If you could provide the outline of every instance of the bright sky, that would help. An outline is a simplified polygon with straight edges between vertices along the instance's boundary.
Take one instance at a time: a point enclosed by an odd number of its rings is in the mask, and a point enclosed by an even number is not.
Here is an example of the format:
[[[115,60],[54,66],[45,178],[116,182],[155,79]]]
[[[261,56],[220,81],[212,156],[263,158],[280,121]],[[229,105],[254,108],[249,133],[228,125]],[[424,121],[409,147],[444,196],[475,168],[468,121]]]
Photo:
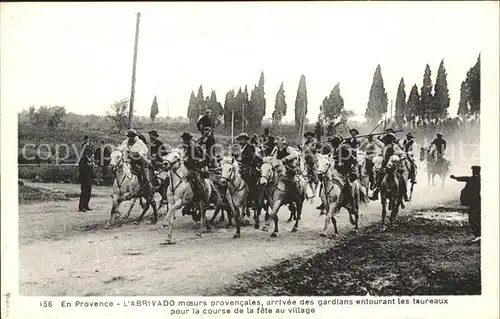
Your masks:
[[[19,110],[26,109],[31,105],[64,105],[69,112],[103,114],[114,100],[130,96],[135,19],[135,12],[142,11],[141,17],[135,104],[136,114],[148,115],[154,95],[158,97],[160,116],[166,116],[168,103],[170,116],[186,116],[190,92],[203,85],[205,97],[214,88],[222,105],[227,90],[248,84],[249,90],[258,82],[260,72],[264,70],[267,105],[266,118],[271,115],[277,90],[283,80],[288,107],[287,120],[293,119],[293,109],[300,75],[306,75],[309,107],[307,117],[315,122],[321,101],[339,81],[346,108],[364,114],[376,64],[381,64],[385,87],[391,100],[395,100],[399,80],[404,77],[407,95],[415,82],[420,89],[426,62],[431,66],[433,85],[440,61],[444,58],[451,98],[450,112],[454,115],[458,104],[460,85],[468,69],[475,64],[479,52],[485,47],[489,31],[496,27],[497,2],[378,2],[230,3],[197,3],[100,4],[68,3],[36,4],[2,3],[1,22],[1,57],[2,107]]]

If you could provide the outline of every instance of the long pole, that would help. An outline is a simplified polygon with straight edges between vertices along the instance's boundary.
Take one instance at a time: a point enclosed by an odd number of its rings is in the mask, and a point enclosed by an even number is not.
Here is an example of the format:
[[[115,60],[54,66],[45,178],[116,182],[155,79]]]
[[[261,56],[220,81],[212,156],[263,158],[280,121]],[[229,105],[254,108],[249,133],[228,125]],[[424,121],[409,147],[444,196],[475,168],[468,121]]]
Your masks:
[[[233,144],[234,130],[234,109],[232,110],[231,121],[231,144]]]
[[[136,21],[136,26],[135,41],[134,48],[133,63],[132,78],[131,91],[129,109],[129,129],[133,128],[132,127],[133,110],[134,104],[135,93],[136,71],[137,56],[138,48],[139,27],[141,14],[138,11]]]
[[[241,132],[244,132],[244,128],[245,116],[245,104],[243,104],[242,109],[242,115],[241,128]]]

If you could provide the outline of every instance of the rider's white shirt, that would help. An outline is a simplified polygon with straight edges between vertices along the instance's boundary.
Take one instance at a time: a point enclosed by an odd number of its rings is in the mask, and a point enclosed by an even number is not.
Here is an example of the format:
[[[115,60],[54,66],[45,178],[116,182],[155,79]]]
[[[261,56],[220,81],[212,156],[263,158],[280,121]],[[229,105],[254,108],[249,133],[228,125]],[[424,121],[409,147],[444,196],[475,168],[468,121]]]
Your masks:
[[[127,152],[140,154],[141,156],[146,157],[148,153],[148,149],[146,145],[144,142],[136,137],[134,144],[130,146],[128,142],[128,138],[124,140],[118,148],[123,152]]]

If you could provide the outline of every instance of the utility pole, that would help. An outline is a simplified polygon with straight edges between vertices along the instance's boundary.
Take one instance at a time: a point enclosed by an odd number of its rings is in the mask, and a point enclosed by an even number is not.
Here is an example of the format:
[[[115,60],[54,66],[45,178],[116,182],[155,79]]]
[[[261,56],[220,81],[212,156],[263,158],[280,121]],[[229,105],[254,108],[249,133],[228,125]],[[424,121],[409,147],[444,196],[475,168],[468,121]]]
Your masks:
[[[137,54],[138,48],[139,27],[141,15],[139,11],[137,14],[136,23],[135,43],[134,47],[133,64],[132,76],[131,91],[129,109],[129,129],[133,128],[132,127],[133,110],[134,104],[135,93],[136,71]]]

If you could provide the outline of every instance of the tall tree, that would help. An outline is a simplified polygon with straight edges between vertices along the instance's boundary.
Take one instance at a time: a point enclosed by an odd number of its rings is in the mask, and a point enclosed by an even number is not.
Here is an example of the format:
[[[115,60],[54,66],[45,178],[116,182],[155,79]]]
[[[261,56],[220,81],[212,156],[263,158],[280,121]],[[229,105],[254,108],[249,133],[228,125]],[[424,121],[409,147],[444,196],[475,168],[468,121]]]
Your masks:
[[[253,98],[252,109],[253,113],[252,120],[252,128],[255,129],[260,128],[262,124],[262,119],[264,118],[266,111],[266,103],[264,85],[265,84],[264,79],[264,74],[265,73],[261,72],[258,85],[254,89],[252,93],[254,94]]]
[[[406,102],[406,97],[404,80],[405,79],[401,78],[398,88],[396,100],[395,111],[395,121],[398,128],[402,128],[404,123],[405,116]]]
[[[320,113],[319,113],[314,132],[319,142],[321,139],[324,133],[324,121],[321,110]],[[321,109],[321,106],[320,107]]]
[[[114,102],[110,105],[110,109],[107,113],[107,118],[114,124],[117,131],[119,133],[125,128],[128,122],[128,118],[129,114],[128,115],[129,98],[124,98]]]
[[[470,107],[469,114],[473,116],[479,116],[480,112],[480,55],[479,55],[476,63],[467,73],[466,81],[468,90],[468,99]]]
[[[387,107],[388,103],[387,94],[385,90],[380,65],[378,65],[375,71],[373,78],[372,85],[370,91],[369,100],[367,104],[367,108],[365,112],[365,115],[371,124],[378,123],[382,117],[387,111]]]
[[[416,84],[414,84],[410,92],[406,106],[404,114],[407,122],[413,124],[414,127],[417,113],[420,108],[420,96],[418,90],[418,88]]]
[[[301,124],[305,123],[305,119],[307,114],[307,96],[306,77],[303,75],[301,75],[297,92],[295,103],[295,125],[300,131]]]
[[[463,118],[467,118],[469,114],[468,96],[467,85],[466,81],[461,82],[460,95],[460,99],[458,108],[457,115]]]
[[[448,112],[447,112],[450,102],[449,91],[447,85],[447,75],[446,70],[444,64],[444,60],[442,60],[439,66],[435,84],[433,101],[432,114],[432,119],[436,120],[443,120],[447,118]]]
[[[194,110],[195,114],[195,121],[194,119],[195,123],[199,117],[200,116],[202,115],[204,110],[206,107],[206,105],[203,93],[203,89],[202,85],[200,85],[196,99]]]
[[[158,97],[154,96],[154,99],[151,106],[150,117],[152,121],[153,123],[154,121],[156,116],[159,112],[157,98]]]
[[[231,126],[232,117],[232,113],[235,107],[235,93],[233,89],[226,93],[225,101],[224,106],[224,125],[225,129],[229,129]]]
[[[344,110],[344,101],[340,93],[340,83],[337,83],[330,93],[330,95],[324,98],[323,102],[320,108],[322,114],[325,120],[329,123],[335,122],[342,114]]]
[[[286,115],[287,107],[283,82],[282,82],[280,87],[276,95],[275,102],[275,109],[272,114],[272,117],[273,125],[276,126],[280,125],[283,117]]]
[[[217,102],[216,92],[213,90],[212,89],[210,97],[210,101],[215,102]]]
[[[421,92],[419,108],[416,112],[416,114],[419,118],[419,119],[426,123],[430,120],[435,113],[433,110],[433,102],[432,87],[431,72],[430,68],[428,64],[427,64],[424,72],[423,85],[421,89]]]
[[[188,113],[187,115],[189,119],[191,124],[195,123],[197,116],[197,112],[195,109],[196,102],[196,98],[194,94],[194,92],[191,92],[190,98],[188,106]]]

